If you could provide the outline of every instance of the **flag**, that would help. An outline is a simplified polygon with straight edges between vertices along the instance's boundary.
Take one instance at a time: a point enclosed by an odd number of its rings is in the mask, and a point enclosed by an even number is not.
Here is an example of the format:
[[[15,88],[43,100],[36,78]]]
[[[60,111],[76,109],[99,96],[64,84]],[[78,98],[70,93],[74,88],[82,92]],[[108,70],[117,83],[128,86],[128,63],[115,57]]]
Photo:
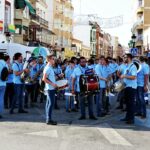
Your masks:
[[[14,33],[15,33],[15,26],[10,24],[8,27],[9,28],[9,32]]]
[[[0,31],[4,30],[3,29],[3,21],[0,21]]]

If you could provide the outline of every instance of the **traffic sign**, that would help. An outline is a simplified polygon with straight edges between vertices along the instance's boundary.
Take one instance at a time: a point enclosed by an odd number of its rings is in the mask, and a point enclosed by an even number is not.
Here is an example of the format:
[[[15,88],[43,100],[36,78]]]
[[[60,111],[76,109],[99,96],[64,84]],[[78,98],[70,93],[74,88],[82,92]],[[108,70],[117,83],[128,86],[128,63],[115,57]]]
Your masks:
[[[137,56],[138,54],[138,48],[131,48],[130,52],[133,56]]]

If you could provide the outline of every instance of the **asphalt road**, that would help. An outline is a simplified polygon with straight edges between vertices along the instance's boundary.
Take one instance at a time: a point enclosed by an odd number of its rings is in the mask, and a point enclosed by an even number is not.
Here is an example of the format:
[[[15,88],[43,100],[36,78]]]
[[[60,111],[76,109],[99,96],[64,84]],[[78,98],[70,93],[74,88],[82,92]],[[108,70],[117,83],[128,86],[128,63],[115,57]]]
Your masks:
[[[54,110],[54,117],[58,122],[58,126],[51,126],[45,124],[44,110],[44,105],[38,105],[38,107],[30,108],[28,114],[19,114],[9,115],[7,109],[4,115],[4,119],[0,120],[0,150],[149,150],[150,144],[150,112],[148,109],[148,118],[144,120],[136,118],[135,125],[127,125],[119,121],[124,115],[124,113],[120,111],[116,111],[112,106],[111,114],[103,118],[99,118],[99,119],[95,121],[87,119],[83,121],[79,121],[78,118],[80,115],[80,113],[69,113],[65,112],[64,106],[64,102],[61,101],[60,110]]]

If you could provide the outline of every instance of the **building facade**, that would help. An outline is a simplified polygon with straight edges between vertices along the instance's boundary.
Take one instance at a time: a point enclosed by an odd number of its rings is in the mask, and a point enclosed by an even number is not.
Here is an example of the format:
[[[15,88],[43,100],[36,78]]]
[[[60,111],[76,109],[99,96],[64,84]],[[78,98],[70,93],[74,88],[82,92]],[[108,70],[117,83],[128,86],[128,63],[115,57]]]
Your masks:
[[[135,22],[132,28],[132,34],[135,34],[136,36],[135,47],[139,48],[138,49],[138,51],[139,55],[143,54],[147,49],[148,51],[148,49],[150,42],[150,33],[149,35],[150,27],[150,1],[148,0],[135,0],[134,7],[134,11],[135,9],[134,14]]]
[[[15,32],[14,21],[14,0],[0,0],[0,13],[1,11],[0,20],[0,42],[6,43],[9,42],[13,42],[14,32]]]
[[[73,23],[73,15],[74,9],[72,4],[70,0],[54,0],[54,9],[53,16],[54,14],[53,19],[53,31],[54,31],[56,35],[55,37],[55,41],[57,44],[58,45],[68,50],[71,50],[71,41],[72,37]]]

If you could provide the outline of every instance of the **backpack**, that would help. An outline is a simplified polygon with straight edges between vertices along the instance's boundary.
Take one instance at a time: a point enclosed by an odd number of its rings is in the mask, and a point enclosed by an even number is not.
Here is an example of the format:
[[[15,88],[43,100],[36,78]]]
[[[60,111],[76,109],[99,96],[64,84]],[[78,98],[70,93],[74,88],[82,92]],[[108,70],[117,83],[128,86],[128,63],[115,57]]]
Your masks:
[[[7,67],[3,67],[2,71],[1,69],[1,73],[0,77],[2,81],[7,81],[7,80],[9,73]]]

